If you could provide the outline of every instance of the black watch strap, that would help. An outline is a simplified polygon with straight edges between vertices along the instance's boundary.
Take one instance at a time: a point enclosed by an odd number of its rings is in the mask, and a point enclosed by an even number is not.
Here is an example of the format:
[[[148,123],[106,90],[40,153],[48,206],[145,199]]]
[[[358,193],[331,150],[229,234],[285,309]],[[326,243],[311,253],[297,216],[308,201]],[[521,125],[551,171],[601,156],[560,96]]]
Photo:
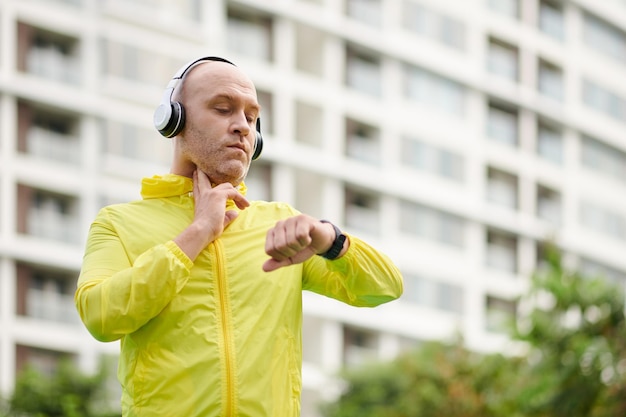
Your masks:
[[[326,220],[319,220],[323,223],[327,223],[334,227],[335,233],[335,238],[331,246],[328,251],[318,255],[324,258],[331,260],[336,259],[339,255],[343,247],[346,237],[337,226],[330,222]]]

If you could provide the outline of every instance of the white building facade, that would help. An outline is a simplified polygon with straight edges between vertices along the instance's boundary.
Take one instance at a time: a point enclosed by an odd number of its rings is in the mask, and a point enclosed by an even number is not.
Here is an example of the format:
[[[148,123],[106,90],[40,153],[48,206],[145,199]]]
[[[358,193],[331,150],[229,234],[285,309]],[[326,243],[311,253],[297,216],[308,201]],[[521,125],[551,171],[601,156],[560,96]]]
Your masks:
[[[333,377],[341,367],[390,358],[422,341],[462,336],[470,348],[487,351],[505,348],[504,323],[517,314],[516,298],[526,290],[531,272],[540,264],[545,240],[553,240],[565,251],[569,265],[626,285],[626,84],[626,0],[243,0],[4,0],[0,5],[0,394],[8,395],[26,362],[49,371],[61,357],[72,357],[84,370],[93,371],[102,355],[116,356],[118,343],[103,344],[91,339],[78,320],[72,301],[87,230],[98,209],[106,204],[138,199],[140,177],[167,172],[171,145],[152,128],[152,113],[168,80],[182,64],[195,57],[218,54],[234,61],[255,80],[263,110],[264,151],[246,180],[251,198],[284,201],[313,216],[329,219],[388,253],[405,275],[405,293],[400,300],[375,309],[357,309],[305,292],[303,417],[316,417],[316,404],[335,395]]]

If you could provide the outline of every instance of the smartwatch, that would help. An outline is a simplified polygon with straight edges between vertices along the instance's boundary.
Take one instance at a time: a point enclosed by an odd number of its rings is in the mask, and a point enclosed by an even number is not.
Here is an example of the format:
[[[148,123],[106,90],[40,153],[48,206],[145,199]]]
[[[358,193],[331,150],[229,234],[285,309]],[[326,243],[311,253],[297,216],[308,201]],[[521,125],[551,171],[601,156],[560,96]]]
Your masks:
[[[344,243],[346,239],[346,235],[342,233],[338,227],[332,223],[326,220],[320,220],[320,222],[329,224],[334,227],[335,233],[335,238],[331,246],[326,253],[317,254],[324,258],[329,260],[333,260],[337,258],[343,248]]]

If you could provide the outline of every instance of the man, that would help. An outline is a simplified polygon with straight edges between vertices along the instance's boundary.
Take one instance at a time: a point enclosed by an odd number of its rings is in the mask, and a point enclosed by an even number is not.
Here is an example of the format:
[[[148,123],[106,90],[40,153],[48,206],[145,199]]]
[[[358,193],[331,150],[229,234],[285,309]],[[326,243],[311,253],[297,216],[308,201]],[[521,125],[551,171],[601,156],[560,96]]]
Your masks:
[[[300,213],[285,203],[248,202],[243,181],[262,138],[257,130],[260,108],[253,83],[240,69],[222,58],[204,57],[182,68],[171,82],[155,115],[155,124],[163,135],[175,137],[171,173],[142,180],[142,200],[103,208],[91,226],[75,298],[78,311],[90,333],[100,341],[122,340],[118,376],[123,387],[122,410],[126,417],[296,416],[300,414],[302,289],[310,290],[356,306],[374,306],[398,298],[402,291],[402,276],[390,260],[354,236],[347,237],[331,224]]]

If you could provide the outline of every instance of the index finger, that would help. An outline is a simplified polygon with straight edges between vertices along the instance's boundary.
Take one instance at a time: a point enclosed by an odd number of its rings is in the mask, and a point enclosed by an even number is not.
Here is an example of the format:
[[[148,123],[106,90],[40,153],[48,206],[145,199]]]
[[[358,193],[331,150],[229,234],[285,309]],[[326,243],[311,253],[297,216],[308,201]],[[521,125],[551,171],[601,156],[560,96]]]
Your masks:
[[[209,188],[212,188],[212,185],[210,179],[207,174],[202,171],[203,170],[196,169],[194,172],[194,184],[198,182],[198,186],[203,188],[207,187],[207,183]]]
[[[233,192],[228,194],[230,195],[229,196],[233,201],[239,209],[243,209],[249,206],[250,205],[249,201],[245,198],[245,196],[240,193],[237,189],[233,188]]]

